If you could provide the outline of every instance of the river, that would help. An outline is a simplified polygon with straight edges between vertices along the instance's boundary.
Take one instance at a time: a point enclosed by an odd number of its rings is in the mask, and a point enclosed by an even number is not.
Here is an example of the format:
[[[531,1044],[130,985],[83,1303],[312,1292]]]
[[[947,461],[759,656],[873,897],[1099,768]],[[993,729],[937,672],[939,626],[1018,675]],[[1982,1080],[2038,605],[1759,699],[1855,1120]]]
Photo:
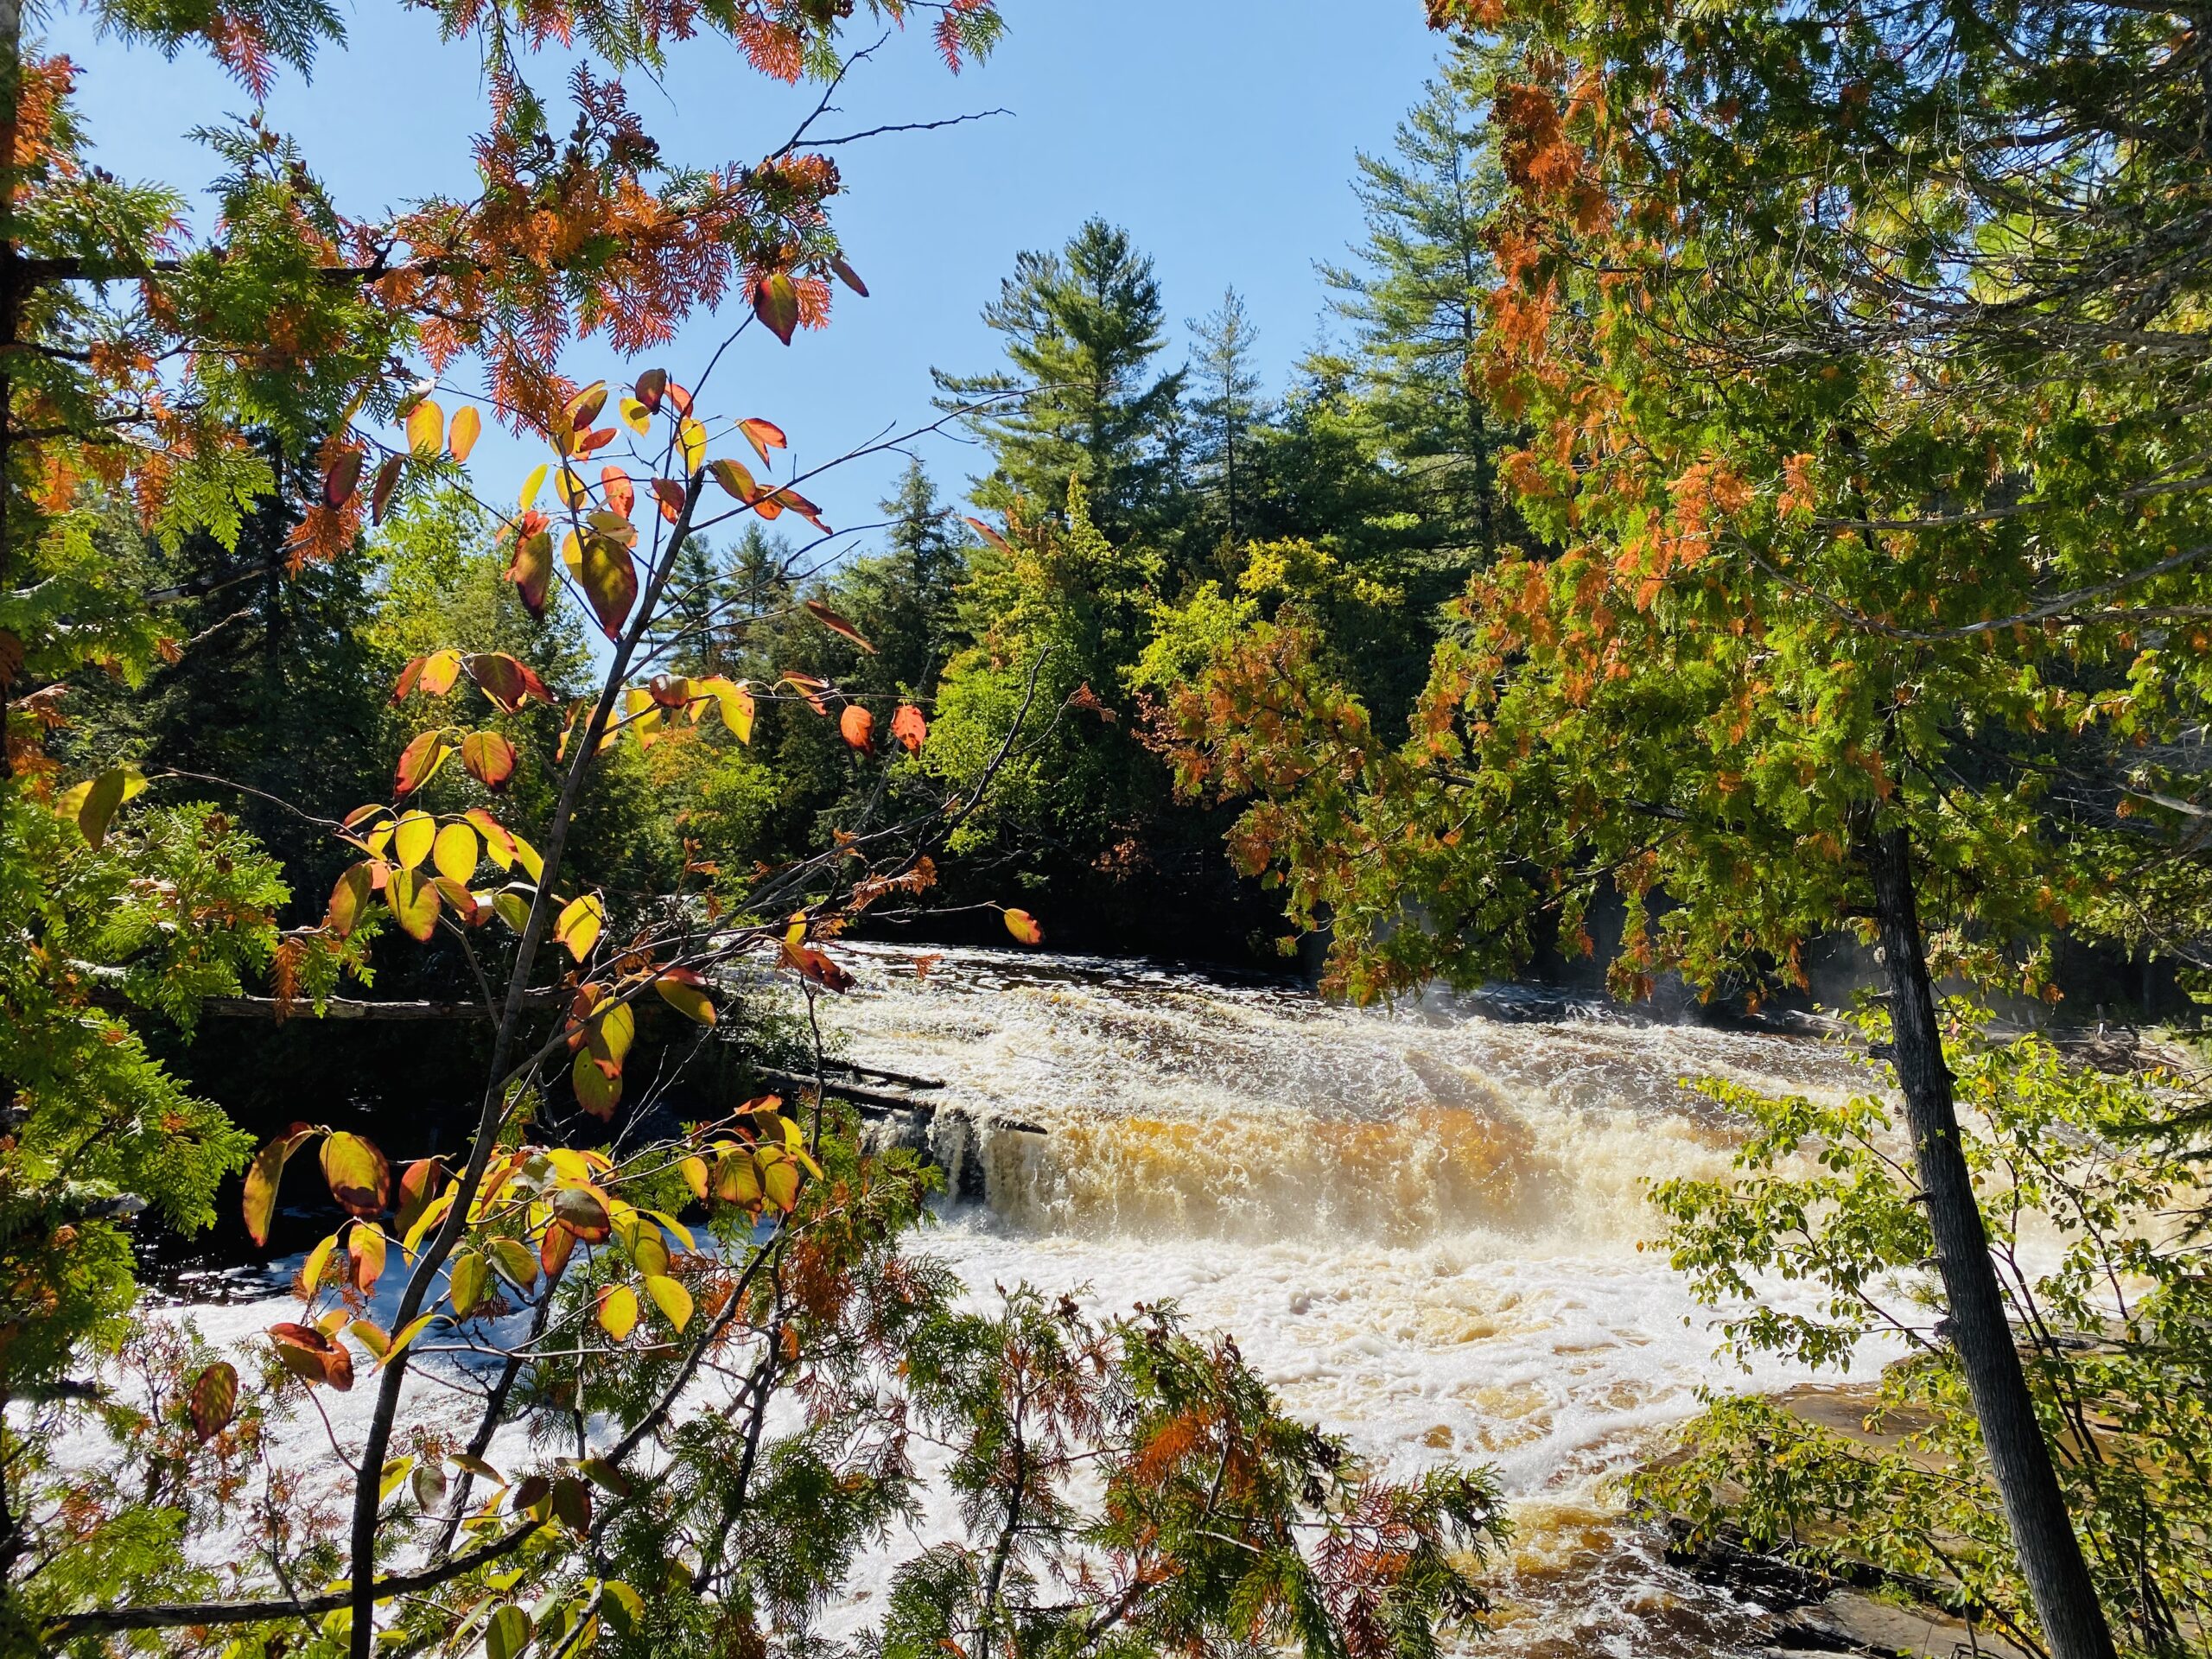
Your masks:
[[[949,951],[917,975],[915,950],[859,947],[855,993],[824,1007],[855,1060],[944,1079],[946,1101],[1049,1133],[982,1132],[968,1191],[923,1244],[980,1288],[1025,1279],[1050,1292],[1077,1288],[1100,1312],[1172,1298],[1195,1325],[1230,1331],[1294,1414],[1346,1436],[1370,1462],[1402,1474],[1453,1459],[1493,1465],[1512,1503],[1517,1537],[1494,1583],[1499,1630],[1483,1651],[1523,1659],[1602,1652],[1652,1659],[1756,1651],[1769,1623],[1762,1614],[1665,1565],[1649,1531],[1625,1517],[1610,1482],[1696,1407],[1700,1386],[1759,1390],[1806,1380],[1779,1365],[1747,1374],[1717,1357],[1713,1320],[1655,1250],[1648,1182],[1724,1173],[1742,1125],[1681,1081],[1697,1074],[1821,1095],[1865,1086],[1866,1076],[1840,1050],[1810,1040],[1660,1023],[1529,991],[1370,1011],[1332,1006],[1293,984],[1230,981],[1129,963],[1002,951]]]
[[[1193,1325],[1230,1332],[1293,1414],[1345,1436],[1370,1465],[1402,1476],[1453,1459],[1491,1465],[1510,1501],[1516,1536],[1490,1573],[1497,1630],[1478,1650],[1507,1659],[1612,1654],[1640,1659],[1717,1659],[1763,1648],[1770,1617],[1668,1566],[1652,1531],[1627,1516],[1611,1483],[1696,1408],[1700,1387],[1767,1390],[1806,1379],[1778,1365],[1746,1374],[1717,1357],[1713,1321],[1649,1242],[1657,1224],[1643,1195],[1652,1179],[1723,1173],[1743,1126],[1682,1082],[1698,1074],[1825,1095],[1866,1081],[1841,1050],[1809,1040],[1661,1023],[1531,990],[1364,1011],[1326,1004],[1297,985],[1031,952],[838,946],[858,983],[821,1006],[830,1040],[854,1062],[944,1079],[941,1100],[981,1126],[957,1152],[961,1187],[913,1246],[949,1262],[978,1294],[1025,1280],[1052,1294],[1072,1290],[1100,1313],[1172,1299]],[[168,1305],[215,1342],[251,1351],[270,1321],[296,1316],[280,1287],[299,1266],[295,1256],[264,1268],[187,1276]],[[852,1599],[827,1611],[828,1634],[871,1623],[880,1606],[863,1573]],[[466,1432],[466,1402],[444,1389],[410,1383],[410,1399]],[[346,1478],[334,1464],[303,1489],[337,1512]],[[351,1433],[372,1390],[328,1399],[340,1433]],[[874,1554],[883,1569],[920,1547],[901,1536]],[[494,1445],[494,1456],[526,1456],[517,1428]],[[993,1119],[1036,1125],[1044,1134],[987,1127]],[[91,1436],[64,1458],[104,1455]]]

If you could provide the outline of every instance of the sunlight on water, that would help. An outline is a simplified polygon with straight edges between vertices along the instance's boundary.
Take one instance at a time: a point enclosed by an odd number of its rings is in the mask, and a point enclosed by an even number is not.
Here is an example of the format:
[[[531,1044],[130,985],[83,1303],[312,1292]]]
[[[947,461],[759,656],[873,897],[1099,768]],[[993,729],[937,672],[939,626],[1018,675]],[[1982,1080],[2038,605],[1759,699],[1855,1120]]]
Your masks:
[[[862,946],[851,952],[861,985],[831,1012],[853,1058],[945,1080],[944,1104],[1045,1128],[1046,1135],[983,1129],[974,1148],[984,1202],[954,1205],[925,1248],[952,1262],[976,1292],[1025,1280],[1052,1291],[1081,1286],[1100,1310],[1173,1299],[1195,1324],[1231,1332],[1295,1412],[1349,1437],[1370,1460],[1401,1473],[1452,1459],[1493,1464],[1513,1501],[1519,1532],[1498,1587],[1501,1655],[1714,1655],[1760,1646],[1759,1614],[1666,1567],[1653,1537],[1624,1516],[1609,1481],[1696,1406],[1699,1388],[1774,1388],[1802,1379],[1780,1366],[1746,1375],[1716,1357],[1710,1320],[1659,1255],[1637,1248],[1656,1230],[1643,1194],[1649,1181],[1725,1173],[1739,1126],[1681,1080],[1710,1074],[1773,1089],[1829,1095],[1864,1084],[1841,1052],[1802,1040],[1637,1022],[1602,1006],[1580,1009],[1521,995],[1372,1013],[1332,1007],[1280,983],[1226,982],[1129,963],[991,951],[951,952],[918,978],[912,951]]]

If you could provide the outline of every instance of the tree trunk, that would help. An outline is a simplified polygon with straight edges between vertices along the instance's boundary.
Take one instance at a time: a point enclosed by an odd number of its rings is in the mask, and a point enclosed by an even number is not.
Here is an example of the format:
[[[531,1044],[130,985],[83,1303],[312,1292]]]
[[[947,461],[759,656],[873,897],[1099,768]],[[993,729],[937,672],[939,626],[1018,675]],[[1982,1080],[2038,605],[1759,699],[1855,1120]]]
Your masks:
[[[1961,1145],[1950,1073],[1944,1057],[1917,914],[1907,833],[1901,828],[1880,833],[1866,849],[1890,989],[1894,1065],[1904,1098],[1948,1309],[1946,1332],[1961,1363],[2021,1566],[2054,1659],[2113,1659],[2113,1640],[2062,1497],[2050,1455],[2036,1416]]]

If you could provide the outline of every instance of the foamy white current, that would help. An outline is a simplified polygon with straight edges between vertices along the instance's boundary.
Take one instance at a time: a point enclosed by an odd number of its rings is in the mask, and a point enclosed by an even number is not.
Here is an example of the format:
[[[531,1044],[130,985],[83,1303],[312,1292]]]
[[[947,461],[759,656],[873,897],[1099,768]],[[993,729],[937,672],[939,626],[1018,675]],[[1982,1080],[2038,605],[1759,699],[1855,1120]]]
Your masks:
[[[1821,1095],[1866,1085],[1841,1052],[1814,1042],[1656,1024],[1522,995],[1364,1012],[1332,1006],[1287,984],[1222,980],[1129,963],[1004,951],[931,952],[856,945],[839,950],[860,982],[822,1010],[841,1050],[855,1062],[944,1080],[932,1099],[982,1125],[969,1140],[963,1191],[915,1245],[950,1262],[980,1298],[1019,1281],[1079,1294],[1100,1313],[1172,1299],[1194,1326],[1230,1331],[1294,1414],[1344,1435],[1371,1465],[1401,1476],[1454,1459],[1491,1465],[1511,1502],[1518,1532],[1508,1557],[1491,1568],[1497,1628],[1477,1649],[1508,1659],[1560,1659],[1591,1653],[1688,1659],[1757,1652],[1770,1624],[1764,1613],[1666,1566],[1654,1535],[1626,1516],[1611,1483],[1697,1406],[1700,1387],[1768,1390],[1806,1379],[1776,1365],[1747,1375],[1716,1356],[1715,1314],[1694,1304],[1661,1254],[1637,1249],[1658,1230],[1643,1193],[1652,1180],[1724,1173],[1743,1126],[1682,1083],[1700,1074]],[[874,1555],[851,1599],[828,1611],[827,1632],[848,1632],[878,1618],[881,1573],[955,1524],[948,1504]],[[296,1316],[289,1298],[254,1294],[183,1309],[211,1340],[251,1352],[270,1321]],[[466,1433],[470,1402],[441,1380],[437,1344],[426,1341],[407,1411]],[[353,1441],[373,1389],[324,1398],[340,1440]],[[346,1477],[333,1460],[301,1497],[339,1512]],[[492,1455],[517,1467],[530,1459],[520,1430],[506,1432]],[[112,1454],[90,1433],[66,1459]]]
[[[1504,996],[1363,1012],[1326,1004],[1294,986],[1223,981],[1130,963],[1001,951],[950,951],[918,976],[912,950],[857,948],[858,988],[829,1011],[852,1059],[945,1080],[944,1103],[1049,1132],[985,1131],[977,1151],[983,1202],[955,1203],[921,1247],[951,1262],[976,1291],[1026,1280],[1052,1292],[1081,1286],[1100,1312],[1173,1299],[1194,1325],[1230,1331],[1293,1412],[1347,1436],[1371,1463],[1400,1474],[1452,1459],[1491,1464],[1513,1503],[1519,1535],[1498,1588],[1500,1655],[1710,1655],[1757,1648],[1759,1615],[1664,1567],[1651,1535],[1626,1519],[1610,1480],[1649,1451],[1657,1431],[1695,1412],[1699,1388],[1774,1389],[1806,1378],[1777,1364],[1747,1374],[1716,1355],[1715,1314],[1694,1302],[1660,1252],[1637,1249],[1659,1230],[1643,1193],[1653,1180],[1723,1173],[1743,1125],[1682,1083],[1700,1074],[1819,1095],[1866,1086],[1843,1053],[1814,1041],[1638,1021],[1609,1008]]]

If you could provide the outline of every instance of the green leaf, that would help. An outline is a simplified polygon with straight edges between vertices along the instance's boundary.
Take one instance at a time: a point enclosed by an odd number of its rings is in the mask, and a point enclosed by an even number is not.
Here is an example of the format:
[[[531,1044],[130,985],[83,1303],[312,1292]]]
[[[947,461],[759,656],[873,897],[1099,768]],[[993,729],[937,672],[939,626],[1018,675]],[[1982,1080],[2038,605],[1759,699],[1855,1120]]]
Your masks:
[[[499,1607],[486,1624],[485,1643],[486,1659],[518,1659],[530,1638],[532,1627],[528,1617],[520,1607],[512,1602]]]

